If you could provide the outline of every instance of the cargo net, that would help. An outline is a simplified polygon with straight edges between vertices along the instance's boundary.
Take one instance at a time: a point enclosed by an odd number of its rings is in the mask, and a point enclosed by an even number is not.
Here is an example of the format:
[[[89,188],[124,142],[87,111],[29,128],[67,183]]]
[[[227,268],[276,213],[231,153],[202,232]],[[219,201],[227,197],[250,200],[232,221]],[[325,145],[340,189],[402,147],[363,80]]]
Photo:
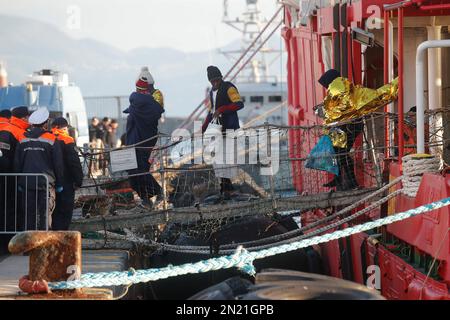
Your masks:
[[[272,216],[278,212],[276,205],[286,199],[337,191],[359,190],[366,188],[378,188],[387,182],[383,177],[386,156],[394,158],[398,155],[397,136],[398,119],[395,114],[375,113],[349,123],[341,123],[331,128],[320,125],[308,126],[287,126],[267,124],[242,128],[241,133],[245,138],[234,137],[234,163],[216,164],[205,163],[206,155],[220,153],[227,157],[231,148],[206,150],[211,144],[211,140],[205,143],[205,137],[160,134],[153,138],[158,141],[153,147],[127,146],[119,150],[129,148],[147,155],[148,167],[145,171],[133,170],[113,172],[110,150],[92,148],[83,152],[84,165],[87,175],[83,187],[77,191],[75,220],[96,216],[127,215],[164,212],[191,213],[197,208],[202,208],[202,212],[210,210],[208,218],[199,217],[188,219],[160,222],[145,226],[135,226],[141,228],[150,228],[151,234],[157,235],[155,239],[166,241],[174,235],[203,236],[207,238],[213,233],[234,221],[253,215]],[[438,124],[446,120],[450,109],[444,109],[437,112],[427,112],[426,119],[427,152],[441,153],[445,163],[445,154],[448,144],[443,126]],[[405,155],[415,153],[415,114],[407,113],[405,117]],[[331,153],[313,153],[325,136],[330,137]],[[391,123],[391,147],[386,150],[385,121]],[[243,210],[231,210],[235,204],[251,204]],[[342,144],[341,133],[346,132],[346,144]],[[174,232],[161,232],[161,224],[167,231],[170,227]],[[287,215],[298,216],[298,211]],[[337,168],[339,175],[333,173]]]

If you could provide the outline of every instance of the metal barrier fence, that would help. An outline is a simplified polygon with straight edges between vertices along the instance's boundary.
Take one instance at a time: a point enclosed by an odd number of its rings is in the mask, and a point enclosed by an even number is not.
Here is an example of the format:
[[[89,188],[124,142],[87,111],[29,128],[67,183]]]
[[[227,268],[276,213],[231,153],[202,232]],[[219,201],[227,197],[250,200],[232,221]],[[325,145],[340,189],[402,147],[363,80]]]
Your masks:
[[[12,234],[27,230],[48,230],[51,223],[51,211],[53,210],[55,199],[55,194],[50,190],[48,177],[44,174],[22,173],[0,173],[0,234]]]

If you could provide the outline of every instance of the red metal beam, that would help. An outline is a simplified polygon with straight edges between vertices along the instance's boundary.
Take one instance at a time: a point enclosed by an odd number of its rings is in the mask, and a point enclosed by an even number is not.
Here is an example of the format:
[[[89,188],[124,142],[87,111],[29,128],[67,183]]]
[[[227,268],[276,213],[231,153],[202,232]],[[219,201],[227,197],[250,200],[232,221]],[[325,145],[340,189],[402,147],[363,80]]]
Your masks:
[[[433,10],[441,10],[450,9],[450,4],[437,4],[433,5],[419,5],[419,9],[424,11]]]
[[[383,59],[384,67],[383,66],[384,73],[384,84],[387,84],[389,81],[389,12],[384,10],[384,61]],[[389,124],[388,117],[385,116],[384,122],[385,124],[385,156],[387,159],[390,155],[389,135]],[[387,104],[384,109],[386,114],[388,109]]]
[[[404,38],[403,33],[403,7],[398,8],[398,74],[399,78],[398,95],[398,161],[401,166],[404,149],[404,101],[404,53],[403,42]]]

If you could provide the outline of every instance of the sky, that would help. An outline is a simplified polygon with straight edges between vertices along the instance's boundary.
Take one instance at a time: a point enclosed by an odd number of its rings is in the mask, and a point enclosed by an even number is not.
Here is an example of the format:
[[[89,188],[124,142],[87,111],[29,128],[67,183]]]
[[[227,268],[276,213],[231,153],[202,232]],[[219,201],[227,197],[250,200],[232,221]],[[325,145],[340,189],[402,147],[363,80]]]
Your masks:
[[[223,7],[223,0],[13,0],[0,0],[0,14],[5,14],[30,18],[49,23],[75,38],[92,38],[109,44],[126,51],[140,47],[168,47],[187,52],[203,51],[221,47],[239,38],[239,32],[234,30],[222,23]],[[268,20],[276,10],[276,0],[259,0],[261,12]],[[245,6],[245,0],[228,0],[229,16],[234,18],[241,13]]]

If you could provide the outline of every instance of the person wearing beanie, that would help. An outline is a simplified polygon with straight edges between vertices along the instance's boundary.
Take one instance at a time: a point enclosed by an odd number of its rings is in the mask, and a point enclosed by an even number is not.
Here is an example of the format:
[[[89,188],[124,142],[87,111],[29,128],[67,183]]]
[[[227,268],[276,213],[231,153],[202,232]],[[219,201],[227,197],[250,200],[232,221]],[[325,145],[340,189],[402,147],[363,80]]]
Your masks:
[[[210,101],[208,113],[202,127],[202,131],[205,132],[210,122],[214,119],[218,119],[224,133],[229,129],[235,130],[239,128],[239,118],[237,112],[243,108],[244,108],[244,104],[236,86],[232,83],[224,80],[221,72],[217,66],[207,66],[207,77],[212,87],[212,89],[209,94],[209,99]],[[234,189],[230,179],[226,178],[221,178],[220,189],[221,196],[226,200],[230,199],[230,194]]]
[[[48,130],[49,111],[45,107],[41,107],[32,113],[29,118],[29,122],[32,126],[24,135],[16,149],[14,161],[14,171],[22,173],[43,174],[47,176],[48,180],[48,191],[46,180],[42,177],[37,176],[19,177],[18,182],[22,202],[27,204],[23,213],[19,215],[19,226],[20,230],[35,230],[37,225],[38,230],[44,230],[47,226],[51,229],[52,221],[51,217],[55,206],[55,191],[58,193],[63,191],[64,165],[62,145],[58,143],[55,135]],[[46,219],[46,214],[48,226],[45,225]],[[47,206],[47,197],[48,199],[48,209]]]
[[[13,173],[13,168],[15,151],[26,130],[29,126],[27,119],[29,115],[28,107],[24,106],[20,106],[13,108],[12,112],[8,110],[2,110],[2,118],[0,118],[0,173]],[[0,230],[11,230],[15,230],[15,211],[18,206],[16,202],[16,184],[15,177],[11,176],[1,180],[0,182],[0,208],[6,208],[6,210],[0,210]],[[11,117],[8,119],[8,114]],[[5,217],[6,219],[6,226],[5,223]]]
[[[128,114],[126,126],[126,145],[137,145],[141,148],[136,148],[137,168],[128,171],[128,174],[133,176],[129,178],[130,184],[134,191],[138,194],[142,201],[142,205],[149,210],[153,205],[150,199],[156,196],[158,200],[161,200],[161,187],[152,175],[149,174],[150,168],[149,160],[151,155],[152,150],[158,139],[158,124],[164,109],[160,103],[154,98],[153,94],[154,86],[153,88],[154,81],[147,69],[143,68],[136,83],[136,91],[132,93],[129,98],[130,106],[122,112]]]
[[[72,218],[75,198],[75,190],[81,186],[83,181],[83,173],[79,156],[74,139],[69,134],[69,125],[67,120],[62,117],[52,120],[52,133],[56,136],[57,142],[61,144],[61,148],[63,151],[64,170],[62,184],[63,190],[59,193],[56,194],[56,205],[52,217],[52,230],[69,230]]]
[[[145,67],[142,67],[140,73],[136,82],[136,89],[137,91],[145,94],[149,94],[159,103],[162,108],[164,108],[164,100],[162,92],[154,87],[155,82],[153,77],[149,71],[148,67],[143,66]]]
[[[361,119],[354,119],[352,122],[337,126],[333,130],[345,135],[346,142],[344,146],[333,143],[335,152],[339,167],[339,175],[335,176],[331,181],[322,186],[331,188],[335,187],[339,190],[350,190],[358,188],[354,167],[354,161],[349,153],[353,146],[355,141],[364,129],[364,125]],[[327,91],[335,80],[341,78],[340,72],[334,69],[330,69],[321,76],[318,81]]]

